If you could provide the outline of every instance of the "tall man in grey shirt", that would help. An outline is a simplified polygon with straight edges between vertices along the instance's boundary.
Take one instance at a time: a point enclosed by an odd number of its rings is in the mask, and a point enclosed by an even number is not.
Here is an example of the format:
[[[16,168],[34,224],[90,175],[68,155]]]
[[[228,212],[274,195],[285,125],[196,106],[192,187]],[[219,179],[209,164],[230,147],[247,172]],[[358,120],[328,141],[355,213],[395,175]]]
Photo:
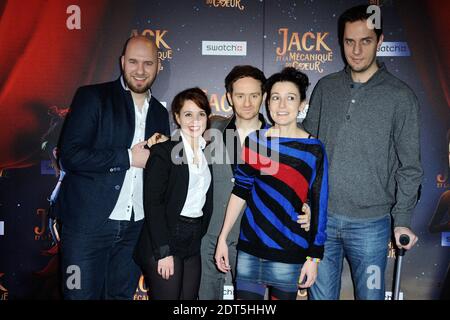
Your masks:
[[[339,19],[339,38],[347,64],[344,70],[327,76],[320,80],[313,92],[308,113],[303,125],[312,134],[317,136],[325,145],[329,160],[329,196],[327,234],[324,259],[319,265],[318,279],[310,291],[310,299],[339,299],[343,257],[348,258],[355,286],[355,299],[384,299],[385,292],[384,277],[387,260],[387,252],[391,234],[391,217],[394,225],[394,233],[397,246],[402,247],[398,239],[402,233],[410,236],[410,244],[403,247],[408,250],[419,240],[410,229],[411,216],[418,199],[418,192],[423,174],[420,159],[419,132],[419,108],[416,96],[408,86],[388,72],[383,64],[376,60],[376,52],[383,41],[382,26],[373,26],[369,8],[363,5],[352,8],[343,13]]]

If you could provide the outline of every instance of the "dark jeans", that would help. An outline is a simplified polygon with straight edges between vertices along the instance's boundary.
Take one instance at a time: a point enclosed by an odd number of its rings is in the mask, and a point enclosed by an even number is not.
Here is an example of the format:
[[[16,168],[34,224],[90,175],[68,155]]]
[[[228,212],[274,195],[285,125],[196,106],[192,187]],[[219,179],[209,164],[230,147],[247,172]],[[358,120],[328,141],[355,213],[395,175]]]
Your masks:
[[[144,221],[118,221],[108,219],[95,233],[89,234],[83,233],[79,230],[74,230],[67,226],[62,227],[61,241],[63,292],[65,299],[85,300],[90,299],[98,300],[103,299],[115,299],[132,300],[135,293],[140,275],[140,270],[133,260],[132,256],[142,225]]]

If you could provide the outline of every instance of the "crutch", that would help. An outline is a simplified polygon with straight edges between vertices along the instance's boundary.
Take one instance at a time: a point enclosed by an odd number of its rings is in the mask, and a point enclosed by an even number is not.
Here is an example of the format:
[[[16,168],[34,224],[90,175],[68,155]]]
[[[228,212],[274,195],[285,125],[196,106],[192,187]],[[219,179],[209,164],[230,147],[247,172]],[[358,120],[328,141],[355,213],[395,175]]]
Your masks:
[[[397,250],[396,269],[395,276],[394,289],[393,300],[399,300],[400,286],[401,275],[402,261],[403,257],[405,254],[406,250],[402,248]],[[404,234],[402,234],[399,240],[400,244],[404,246],[409,244],[410,240],[408,235]]]

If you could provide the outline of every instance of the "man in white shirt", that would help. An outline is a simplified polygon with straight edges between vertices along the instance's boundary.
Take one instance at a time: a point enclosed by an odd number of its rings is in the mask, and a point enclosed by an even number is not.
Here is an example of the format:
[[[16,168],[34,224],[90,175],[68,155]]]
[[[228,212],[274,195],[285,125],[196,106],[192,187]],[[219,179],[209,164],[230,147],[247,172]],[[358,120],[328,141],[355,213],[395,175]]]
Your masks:
[[[65,299],[132,299],[140,276],[140,270],[133,260],[132,255],[144,219],[143,200],[143,170],[149,157],[148,140],[155,142],[155,137],[161,134],[169,135],[168,111],[151,95],[150,89],[159,70],[158,50],[154,42],[143,36],[129,38],[125,46],[121,59],[122,75],[116,81],[79,88],[74,98],[61,135],[59,146],[61,162],[67,172],[57,201],[61,209],[62,232],[61,239],[63,291]]]

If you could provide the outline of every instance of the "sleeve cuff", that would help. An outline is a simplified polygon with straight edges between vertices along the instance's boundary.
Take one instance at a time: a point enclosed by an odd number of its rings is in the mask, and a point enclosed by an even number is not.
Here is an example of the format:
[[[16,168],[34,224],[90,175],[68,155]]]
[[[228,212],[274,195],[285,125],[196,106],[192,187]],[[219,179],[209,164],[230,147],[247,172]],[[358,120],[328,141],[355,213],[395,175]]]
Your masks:
[[[307,256],[309,256],[312,258],[316,258],[323,259],[324,251],[324,246],[319,246],[311,245],[309,249],[307,251]]]
[[[132,165],[132,154],[131,149],[126,150],[128,151],[128,153],[130,168]]]
[[[399,214],[393,214],[394,226],[395,227],[403,227],[410,228],[411,224],[411,214],[407,214],[403,213],[402,214],[398,213]]]
[[[171,252],[169,245],[164,245],[157,248],[154,250],[154,254],[155,260],[159,260],[171,255],[172,255]]]
[[[247,189],[239,186],[237,185],[235,185],[232,191],[233,194],[244,200],[246,200],[248,199],[250,194],[250,190]]]

